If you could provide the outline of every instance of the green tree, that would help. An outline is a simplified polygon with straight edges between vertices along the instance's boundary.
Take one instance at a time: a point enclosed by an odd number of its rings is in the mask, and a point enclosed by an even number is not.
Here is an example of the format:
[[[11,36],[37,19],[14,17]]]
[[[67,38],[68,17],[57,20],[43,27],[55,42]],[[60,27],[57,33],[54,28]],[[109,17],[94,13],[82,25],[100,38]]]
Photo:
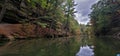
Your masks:
[[[120,10],[119,3],[120,5],[120,1],[118,0],[100,0],[100,1],[92,6],[92,10],[93,10],[90,15],[91,19],[91,22],[93,26],[94,30],[94,31],[96,34],[100,34],[104,35],[105,34],[109,34],[110,32],[108,31],[112,30],[112,28],[120,26],[118,24],[120,23],[117,21],[120,21],[118,18],[120,18],[118,15],[119,15],[119,12],[118,11]],[[113,26],[116,24],[118,26]]]
[[[3,1],[8,1],[8,0],[0,0],[0,11],[1,9],[0,19],[3,21],[1,22],[8,23],[14,23],[14,24],[18,23],[27,24],[27,23],[32,24],[36,24],[37,26],[36,28],[40,27],[38,26],[45,28],[49,28],[53,29],[58,32],[64,33],[65,29],[68,32],[77,32],[78,28],[79,30],[79,25],[75,19],[74,18],[74,13],[77,12],[73,9],[75,9],[74,6],[76,6],[76,5],[73,0],[9,0],[9,2],[7,7],[3,6],[5,5],[1,6],[3,5],[1,4],[6,4],[6,2]],[[5,9],[7,11],[1,11]],[[5,19],[1,19],[2,17]],[[4,17],[2,16],[3,14],[4,16]]]

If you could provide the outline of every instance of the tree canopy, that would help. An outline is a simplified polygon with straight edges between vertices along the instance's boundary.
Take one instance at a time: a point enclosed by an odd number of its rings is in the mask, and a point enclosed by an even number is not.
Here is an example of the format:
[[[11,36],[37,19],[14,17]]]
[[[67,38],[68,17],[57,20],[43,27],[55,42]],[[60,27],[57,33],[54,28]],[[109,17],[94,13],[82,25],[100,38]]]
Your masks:
[[[20,23],[31,23],[42,26],[42,27],[51,28],[58,31],[64,31],[66,28],[67,30],[65,31],[73,32],[77,31],[75,30],[80,28],[79,27],[79,26],[77,22],[74,18],[74,13],[76,13],[74,6],[76,6],[76,5],[73,0],[1,0],[0,3],[0,12],[1,10],[0,17],[1,23],[9,23],[13,24]]]
[[[93,10],[90,15],[91,21],[91,23],[93,26],[95,34],[99,35],[100,33],[101,35],[112,34],[118,32],[120,28],[120,18],[119,20],[120,16],[119,17],[120,13],[120,1],[118,0],[101,0],[99,1],[95,4],[93,5],[91,9]]]

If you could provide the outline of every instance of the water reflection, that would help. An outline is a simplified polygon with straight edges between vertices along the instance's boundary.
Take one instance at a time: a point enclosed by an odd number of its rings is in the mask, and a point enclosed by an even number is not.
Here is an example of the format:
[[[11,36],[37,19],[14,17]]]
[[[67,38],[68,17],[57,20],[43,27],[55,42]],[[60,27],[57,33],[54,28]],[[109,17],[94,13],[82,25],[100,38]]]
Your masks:
[[[118,56],[120,56],[120,54],[115,55]]]
[[[80,51],[75,55],[77,56],[94,56],[94,54],[93,50],[94,46],[89,46],[88,45],[80,47]]]
[[[40,39],[36,39],[24,40],[20,40],[4,43],[3,46],[0,41],[0,45],[1,44],[0,47],[0,56],[119,56],[120,54],[120,41],[118,40],[112,39],[105,37],[94,37],[96,38],[85,36],[73,36],[75,37],[71,37],[67,39],[66,40],[66,36],[65,38],[49,39],[44,39],[46,38]]]
[[[93,39],[91,36],[90,36],[85,35],[81,36],[81,44],[79,52],[75,55],[77,56],[94,56],[94,52]]]
[[[97,37],[95,40],[95,50],[94,48],[95,52],[95,56],[117,56],[117,55],[120,51],[120,41],[112,38],[113,37]]]
[[[80,51],[75,55],[78,56],[120,56],[119,52],[120,54],[120,40],[115,39],[111,36],[104,36],[94,37],[92,42],[91,39],[92,38],[87,37],[83,36],[85,37],[80,37],[82,38],[80,47]]]
[[[71,37],[67,39],[66,40],[66,36],[65,38],[50,39],[44,39],[46,38],[41,39],[37,39],[25,40],[20,40],[9,42],[5,44],[2,46],[0,46],[0,56],[75,56],[75,55],[79,49],[80,43],[80,37]]]

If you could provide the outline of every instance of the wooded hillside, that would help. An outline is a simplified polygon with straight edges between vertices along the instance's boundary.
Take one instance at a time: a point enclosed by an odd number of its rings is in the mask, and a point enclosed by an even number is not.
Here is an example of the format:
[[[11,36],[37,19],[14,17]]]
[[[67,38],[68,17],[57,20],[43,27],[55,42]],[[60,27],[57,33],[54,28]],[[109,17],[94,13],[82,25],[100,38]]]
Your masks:
[[[94,31],[96,35],[111,35],[115,36],[120,37],[120,0],[100,0],[100,1],[92,6],[92,10],[93,10],[90,15],[91,19],[91,24],[93,25]]]
[[[74,18],[75,15],[73,14],[76,13],[74,6],[76,6],[76,5],[73,0],[0,0],[0,20],[1,24],[7,24],[5,23],[10,24],[34,24],[43,28],[47,28],[52,29],[60,33],[64,32],[65,31],[70,33],[68,34],[78,34],[80,33],[79,29],[79,25],[75,19]]]

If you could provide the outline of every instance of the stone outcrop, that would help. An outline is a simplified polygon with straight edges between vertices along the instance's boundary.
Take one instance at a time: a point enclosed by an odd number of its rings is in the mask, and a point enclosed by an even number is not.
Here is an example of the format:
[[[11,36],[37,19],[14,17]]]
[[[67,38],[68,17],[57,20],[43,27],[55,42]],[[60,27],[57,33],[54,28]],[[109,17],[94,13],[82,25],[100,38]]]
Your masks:
[[[42,28],[42,27],[30,24],[22,25],[24,24],[0,24],[0,35],[1,35],[9,39],[10,40],[14,40],[16,38],[22,38],[35,37],[40,37],[49,36],[53,36],[57,35],[57,31],[54,30],[49,28]]]

